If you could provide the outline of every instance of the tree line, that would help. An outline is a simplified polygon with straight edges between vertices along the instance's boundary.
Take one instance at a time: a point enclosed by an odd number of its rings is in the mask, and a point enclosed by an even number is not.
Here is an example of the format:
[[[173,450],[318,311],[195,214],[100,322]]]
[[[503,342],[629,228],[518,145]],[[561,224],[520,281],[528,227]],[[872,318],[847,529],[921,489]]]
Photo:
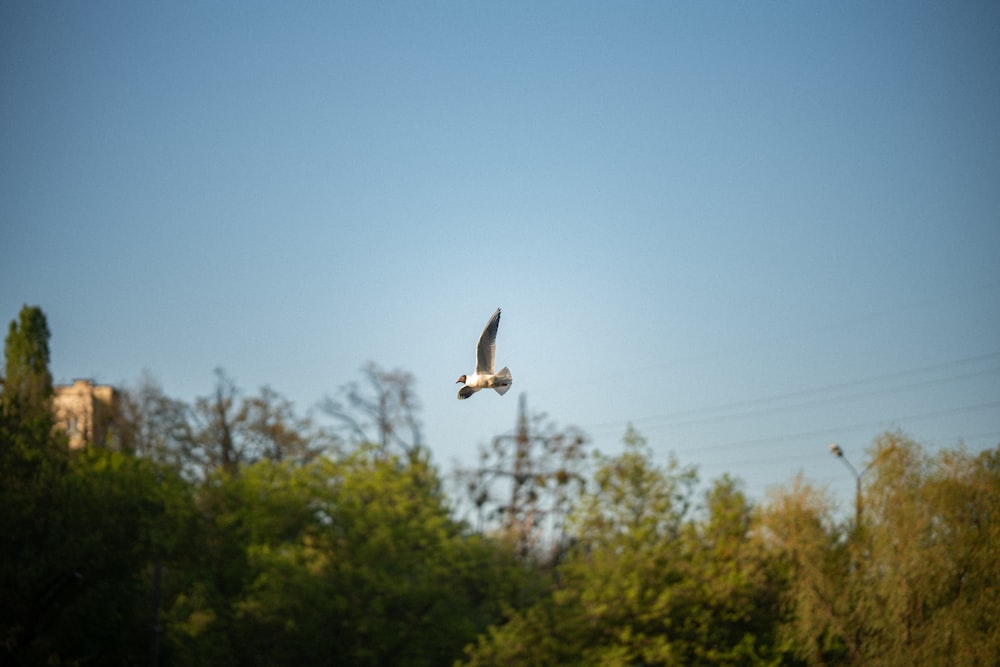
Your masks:
[[[325,424],[298,414],[291,403],[269,388],[247,396],[221,370],[210,393],[191,404],[168,397],[150,376],[123,392],[111,438],[72,452],[52,419],[47,322],[40,308],[25,306],[7,332],[0,417],[0,665],[997,665],[1000,649],[1000,447],[974,454],[960,445],[931,452],[901,432],[876,436],[861,490],[864,510],[844,520],[826,491],[798,477],[755,505],[728,474],[702,485],[696,469],[671,457],[659,462],[640,433],[628,428],[618,455],[590,452],[585,434],[528,413],[523,401],[515,431],[497,436],[474,467],[449,477],[434,467],[422,437],[412,376],[369,365],[361,380],[324,402]]]

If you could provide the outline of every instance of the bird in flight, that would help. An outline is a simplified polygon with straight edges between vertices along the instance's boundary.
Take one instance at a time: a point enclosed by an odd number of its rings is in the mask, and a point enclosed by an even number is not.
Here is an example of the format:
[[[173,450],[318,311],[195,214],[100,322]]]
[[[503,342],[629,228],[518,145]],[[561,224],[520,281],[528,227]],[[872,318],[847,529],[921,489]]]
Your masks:
[[[476,370],[474,374],[460,376],[456,382],[465,384],[458,392],[458,399],[466,399],[481,389],[491,388],[501,395],[505,394],[510,388],[512,384],[512,376],[507,366],[494,374],[494,364],[497,332],[501,313],[499,307],[493,314],[486,325],[479,339],[476,350]]]

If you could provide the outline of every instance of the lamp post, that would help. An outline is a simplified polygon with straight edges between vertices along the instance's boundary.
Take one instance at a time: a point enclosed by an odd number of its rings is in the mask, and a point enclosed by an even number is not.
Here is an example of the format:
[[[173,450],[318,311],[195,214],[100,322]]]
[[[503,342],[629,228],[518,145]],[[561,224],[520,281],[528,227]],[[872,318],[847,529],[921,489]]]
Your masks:
[[[862,517],[862,493],[861,484],[864,473],[868,471],[872,464],[867,465],[859,472],[847,458],[839,445],[832,442],[829,446],[831,453],[841,460],[849,470],[855,478],[856,486],[855,506],[856,514],[855,524],[856,529],[860,529]]]

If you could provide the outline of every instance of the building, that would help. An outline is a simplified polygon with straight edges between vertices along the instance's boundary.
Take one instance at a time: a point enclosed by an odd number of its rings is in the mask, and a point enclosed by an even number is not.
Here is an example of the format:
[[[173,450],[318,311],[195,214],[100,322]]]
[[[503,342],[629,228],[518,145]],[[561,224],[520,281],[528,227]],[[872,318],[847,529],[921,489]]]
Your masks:
[[[88,443],[107,444],[108,438],[113,436],[112,427],[118,410],[119,394],[112,386],[94,384],[91,380],[77,378],[72,385],[55,386],[52,404],[56,427],[67,434],[71,450],[81,448]]]

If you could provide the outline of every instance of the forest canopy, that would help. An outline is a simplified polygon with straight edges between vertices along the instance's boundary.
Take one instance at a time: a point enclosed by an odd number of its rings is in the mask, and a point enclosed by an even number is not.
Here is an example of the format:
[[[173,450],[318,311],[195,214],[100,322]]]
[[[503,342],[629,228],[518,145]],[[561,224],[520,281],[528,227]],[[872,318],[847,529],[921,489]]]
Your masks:
[[[237,665],[799,665],[994,664],[1000,648],[1000,447],[976,453],[957,445],[930,449],[900,431],[876,435],[865,459],[872,465],[859,488],[856,512],[845,518],[825,489],[794,478],[761,503],[751,503],[734,476],[701,481],[696,468],[656,457],[642,434],[630,427],[617,454],[590,451],[586,434],[529,414],[523,403],[514,434],[500,434],[473,469],[441,473],[422,438],[412,375],[371,365],[326,409],[327,423],[316,423],[270,387],[247,395],[221,370],[208,394],[189,403],[168,396],[150,375],[123,389],[107,437],[74,451],[52,420],[47,322],[40,308],[26,306],[8,330],[0,415],[0,597],[0,658],[4,664]]]

